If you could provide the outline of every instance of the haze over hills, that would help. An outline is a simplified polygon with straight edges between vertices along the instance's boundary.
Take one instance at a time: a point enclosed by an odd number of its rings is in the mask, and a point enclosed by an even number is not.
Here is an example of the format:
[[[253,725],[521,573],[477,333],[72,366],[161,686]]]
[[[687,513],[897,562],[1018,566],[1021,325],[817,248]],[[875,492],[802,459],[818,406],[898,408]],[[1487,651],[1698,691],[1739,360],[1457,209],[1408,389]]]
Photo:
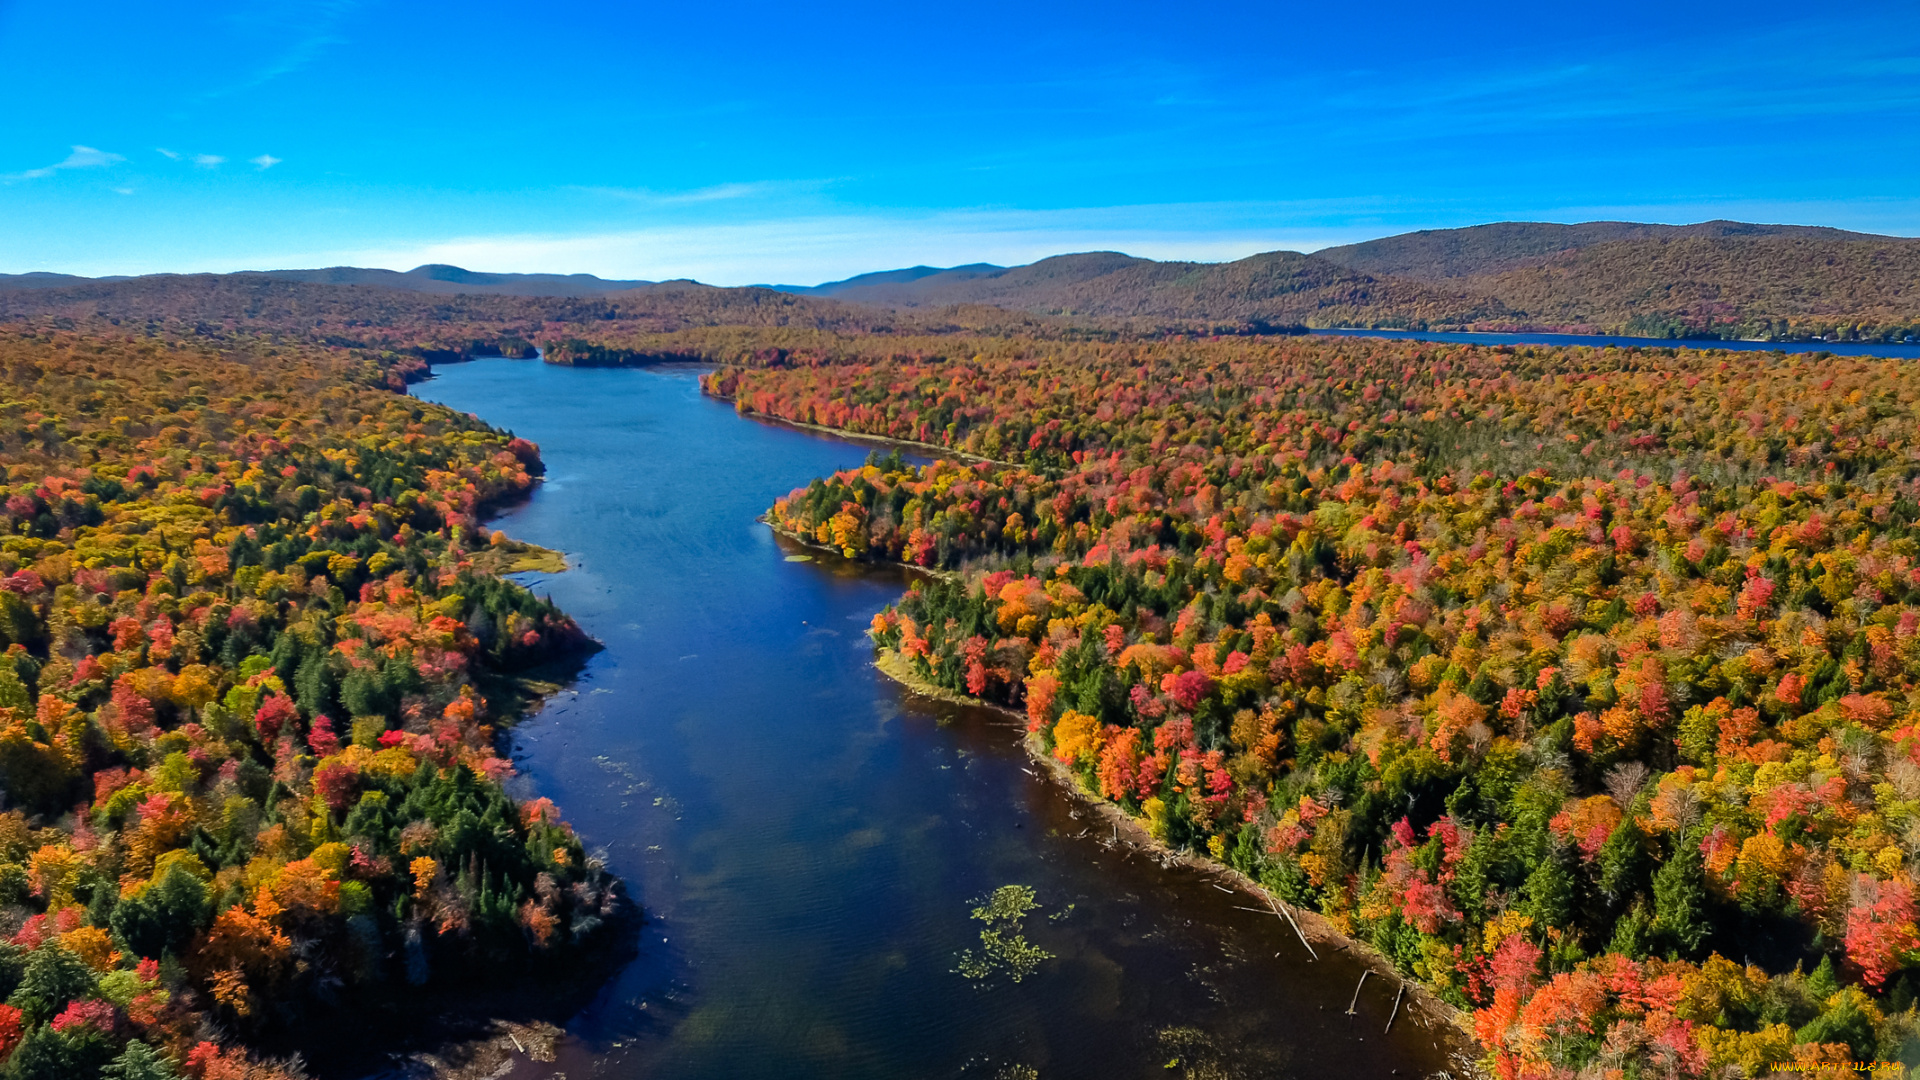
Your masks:
[[[510,318],[619,319],[628,315],[587,315],[596,300],[620,312],[672,310],[676,321],[710,326],[793,318],[818,325],[885,325],[889,308],[907,322],[927,323],[909,312],[981,307],[1133,330],[1259,330],[1284,325],[1432,329],[1532,329],[1677,337],[1900,339],[1920,332],[1920,240],[1816,227],[1717,221],[1680,226],[1620,222],[1556,223],[1512,222],[1404,234],[1308,254],[1278,250],[1227,263],[1157,261],[1109,251],[1060,255],[1022,266],[915,267],[877,272],[813,286],[717,288],[686,282],[613,281],[587,275],[481,273],[437,264],[402,272],[358,267],[92,279],[47,274],[0,275],[0,314],[87,308],[137,318],[160,312],[224,319],[222,304],[333,312],[372,307],[371,321],[455,317],[427,312],[495,296],[514,310]],[[560,307],[510,303],[544,298]]]
[[[76,319],[102,316],[127,321],[178,320],[264,329],[396,327],[438,325],[453,327],[499,323],[556,324],[651,324],[666,330],[688,326],[774,326],[806,324],[823,328],[867,328],[895,321],[889,311],[822,298],[802,298],[763,288],[723,288],[682,281],[644,284],[630,289],[587,296],[509,294],[501,291],[441,294],[369,284],[343,284],[256,273],[220,275],[156,275],[122,279],[74,279],[72,283],[23,289],[0,288],[0,320],[48,315]]]
[[[221,277],[342,285],[365,285],[402,291],[449,295],[464,294],[574,297],[600,295],[655,284],[644,280],[604,280],[590,274],[533,274],[477,272],[446,264],[426,264],[405,272],[371,268],[343,267],[303,270],[243,271]],[[15,275],[0,274],[0,288],[61,288],[96,282],[147,280],[171,277],[200,277],[209,275],[146,275],[139,279],[123,276],[93,278],[51,273],[32,273]]]

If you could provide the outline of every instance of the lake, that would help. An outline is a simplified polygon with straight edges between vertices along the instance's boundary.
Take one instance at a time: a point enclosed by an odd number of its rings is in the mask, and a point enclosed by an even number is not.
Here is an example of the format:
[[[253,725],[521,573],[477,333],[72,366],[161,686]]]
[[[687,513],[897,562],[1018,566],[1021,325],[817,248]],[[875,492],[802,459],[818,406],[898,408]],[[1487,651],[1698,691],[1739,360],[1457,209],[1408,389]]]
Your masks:
[[[699,392],[694,371],[581,369],[498,359],[441,367],[414,391],[540,443],[547,481],[494,524],[514,537],[565,551],[573,570],[523,580],[558,603],[604,644],[577,683],[512,732],[517,793],[547,795],[628,885],[648,915],[636,959],[573,1021],[554,1063],[519,1060],[512,1077],[793,1078],[1017,1077],[1171,1077],[1173,1059],[1222,1077],[1426,1076],[1448,1065],[1437,1032],[1405,1012],[1384,1036],[1394,981],[1368,979],[1355,1018],[1343,1015],[1362,967],[1325,947],[1315,964],[1281,920],[1194,869],[1165,868],[1125,846],[1023,754],[1020,726],[989,710],[933,703],[903,690],[872,668],[867,623],[904,589],[904,571],[805,555],[754,520],[775,498],[821,474],[861,463],[869,446],[745,419]],[[997,886],[1030,885],[1042,907],[1025,921],[1027,939],[1056,956],[1023,981],[974,982],[954,972],[961,951],[981,944],[970,909]]]
[[[1698,339],[1675,339],[1598,335],[1583,335],[1536,332],[1514,333],[1418,331],[1362,329],[1317,329],[1309,332],[1315,336],[1370,337],[1471,344],[1486,346],[1515,345],[1658,348],[1718,349],[1737,351],[1778,351],[1788,353],[1826,352],[1840,356],[1869,356],[1899,358],[1920,358],[1920,345],[1909,341],[1904,343],[1799,341],[1783,342]]]

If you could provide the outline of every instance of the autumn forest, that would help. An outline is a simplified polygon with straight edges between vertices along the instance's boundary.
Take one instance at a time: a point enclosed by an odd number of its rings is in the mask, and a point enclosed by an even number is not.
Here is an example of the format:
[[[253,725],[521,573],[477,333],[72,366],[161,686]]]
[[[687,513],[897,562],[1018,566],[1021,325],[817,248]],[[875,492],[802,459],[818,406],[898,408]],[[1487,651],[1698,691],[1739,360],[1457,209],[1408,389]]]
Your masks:
[[[0,342],[7,533],[0,556],[0,787],[1,1049],[8,1078],[278,1078],[302,1071],[258,1057],[251,1045],[328,1011],[374,1008],[411,988],[564,964],[621,912],[620,891],[546,802],[508,799],[494,732],[512,675],[586,644],[570,618],[495,574],[514,546],[478,523],[491,503],[525,492],[542,468],[536,447],[393,392],[419,362],[246,342],[10,331]]]
[[[1920,1030],[1920,392],[1902,360],[1675,348],[1508,347],[1079,325],[990,307],[901,313],[759,290],[682,290],[591,300],[437,297],[282,283],[197,285],[187,279],[50,298],[0,326],[0,1015],[0,1077],[137,1080],[294,1080],[300,1031],[450,986],[581,971],[637,907],[550,800],[512,795],[504,729],[594,643],[569,616],[507,576],[543,555],[486,524],[542,477],[540,447],[404,391],[434,364],[498,353],[600,367],[700,362],[700,391],[745,417],[892,441],[861,467],[807,478],[766,509],[771,527],[840,559],[909,567],[912,583],[868,628],[877,658],[914,685],[1006,709],[1085,797],[1118,808],[1167,849],[1210,861],[1311,912],[1449,1005],[1485,1072],[1498,1078],[1759,1076],[1783,1062],[1916,1061]]]
[[[770,508],[774,524],[852,557],[902,561],[931,571],[872,624],[873,639],[929,683],[1019,709],[1045,749],[1168,844],[1225,862],[1371,945],[1464,1012],[1495,1076],[1761,1074],[1774,1063],[1913,1059],[1920,938],[1911,868],[1920,851],[1920,582],[1914,388],[1902,362],[1667,350],[1523,349],[1285,339],[1043,347],[982,341],[973,355],[720,369],[705,384],[741,411],[929,444],[957,454],[920,468],[886,457],[797,489]]]

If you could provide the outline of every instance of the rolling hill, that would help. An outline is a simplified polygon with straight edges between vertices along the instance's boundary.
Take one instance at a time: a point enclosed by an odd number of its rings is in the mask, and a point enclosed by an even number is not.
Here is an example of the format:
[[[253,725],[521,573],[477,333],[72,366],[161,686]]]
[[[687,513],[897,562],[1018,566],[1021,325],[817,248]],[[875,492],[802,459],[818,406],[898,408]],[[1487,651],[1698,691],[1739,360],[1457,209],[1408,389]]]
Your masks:
[[[959,303],[989,304],[1046,314],[1182,323],[1490,329],[1536,329],[1671,337],[1900,338],[1920,332],[1920,240],[1817,227],[1716,221],[1683,226],[1600,221],[1574,225],[1516,222],[1405,234],[1313,253],[1270,252],[1226,264],[1159,262],[1108,252],[1065,255],[1014,268],[978,264],[946,270],[925,267],[871,274],[794,292],[904,309]]]
[[[426,264],[405,272],[380,269],[345,267],[303,270],[246,271],[225,275],[165,275],[86,277],[54,273],[0,274],[0,289],[67,288],[94,283],[150,280],[180,276],[195,278],[217,276],[229,278],[339,285],[364,285],[400,291],[447,295],[590,296],[629,290],[655,283],[637,280],[605,280],[589,274],[530,274],[477,272],[446,264]]]
[[[1568,224],[1512,222],[1404,234],[1308,254],[1278,250],[1227,263],[1157,261],[1109,251],[1066,254],[1022,266],[916,267],[872,273],[814,286],[719,288],[688,282],[611,281],[587,275],[481,273],[441,264],[396,271],[352,268],[90,279],[50,274],[0,275],[0,315],[177,319],[313,328],[316,324],[410,326],[553,321],[591,325],[642,323],[652,327],[805,325],[865,332],[888,327],[934,329],[947,323],[981,328],[1000,321],[992,309],[1045,319],[1114,331],[1259,331],[1281,326],[1441,329],[1531,329],[1669,337],[1898,339],[1920,334],[1920,240],[1817,227],[1717,221],[1680,226],[1619,222]]]
[[[806,290],[807,294],[904,309],[985,303],[1041,314],[1175,326],[1196,323],[1240,324],[1369,325],[1382,317],[1406,326],[1422,320],[1453,322],[1506,316],[1505,308],[1450,286],[1379,277],[1308,255],[1280,251],[1222,264],[1148,260],[1112,251],[1061,255],[1010,269],[981,264],[928,273],[927,268],[867,275]]]
[[[1456,229],[1418,231],[1314,252],[1316,256],[1361,272],[1435,282],[1496,274],[1549,260],[1560,253],[1621,241],[1665,241],[1689,238],[1794,237],[1824,241],[1875,241],[1889,238],[1823,227],[1714,221],[1684,226],[1605,221],[1574,224],[1535,222],[1501,222]]]

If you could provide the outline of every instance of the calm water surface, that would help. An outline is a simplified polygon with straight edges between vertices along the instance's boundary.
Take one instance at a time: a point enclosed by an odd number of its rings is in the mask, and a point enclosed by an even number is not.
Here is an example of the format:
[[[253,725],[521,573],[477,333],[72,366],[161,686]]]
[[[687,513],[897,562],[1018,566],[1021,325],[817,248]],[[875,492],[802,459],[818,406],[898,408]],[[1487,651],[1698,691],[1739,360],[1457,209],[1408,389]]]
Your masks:
[[[1910,339],[1901,343],[1867,342],[1780,342],[1698,339],[1679,339],[1527,332],[1506,333],[1376,330],[1372,329],[1326,329],[1309,331],[1316,336],[1371,337],[1426,341],[1466,343],[1486,346],[1515,345],[1712,349],[1738,351],[1779,351],[1787,353],[1827,352],[1834,355],[1900,358],[1920,358],[1920,345]]]
[[[1435,1031],[1402,1017],[1383,1037],[1393,983],[1369,979],[1355,1019],[1343,1015],[1360,967],[1338,953],[1311,964],[1290,930],[1199,875],[1104,845],[1091,815],[1029,767],[1016,728],[994,713],[931,703],[904,692],[871,668],[865,625],[904,588],[901,572],[825,560],[805,561],[754,520],[776,497],[820,474],[861,463],[866,446],[737,418],[729,406],[701,398],[693,372],[572,369],[530,361],[491,360],[440,368],[415,394],[465,410],[541,444],[549,476],[531,500],[496,523],[512,536],[566,551],[574,570],[530,579],[605,644],[578,683],[513,733],[522,786],[550,797],[625,879],[649,916],[637,957],[571,1025],[558,1062],[517,1064],[513,1077],[808,1078],[993,1077],[1011,1064],[1035,1067],[1041,1077],[1169,1077],[1173,1038],[1208,1045],[1226,1077],[1418,1077],[1446,1066]],[[1029,940],[1058,956],[1022,983],[975,984],[952,972],[959,950],[979,944],[971,903],[1010,882],[1032,886],[1044,908],[1026,921]]]

